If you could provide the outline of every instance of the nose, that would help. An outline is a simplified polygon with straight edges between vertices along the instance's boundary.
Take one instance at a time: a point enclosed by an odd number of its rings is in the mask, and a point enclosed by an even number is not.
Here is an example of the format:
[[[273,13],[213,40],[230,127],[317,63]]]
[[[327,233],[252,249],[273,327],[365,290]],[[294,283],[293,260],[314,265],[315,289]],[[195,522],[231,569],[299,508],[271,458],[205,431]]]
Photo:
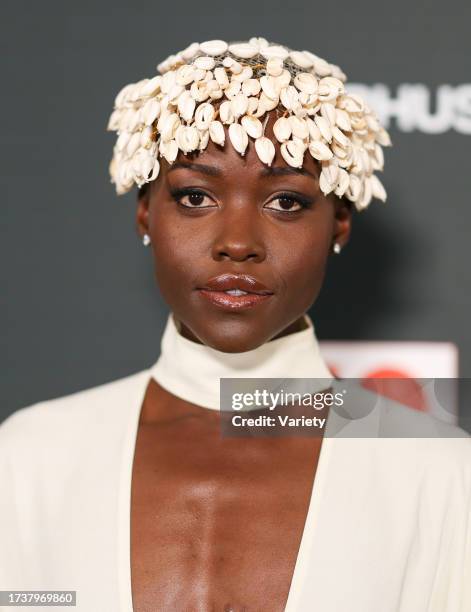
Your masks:
[[[240,262],[249,261],[256,263],[263,261],[266,256],[266,251],[260,217],[254,206],[246,203],[242,206],[230,210],[226,209],[218,220],[218,227],[212,249],[212,256],[215,261],[231,260]]]

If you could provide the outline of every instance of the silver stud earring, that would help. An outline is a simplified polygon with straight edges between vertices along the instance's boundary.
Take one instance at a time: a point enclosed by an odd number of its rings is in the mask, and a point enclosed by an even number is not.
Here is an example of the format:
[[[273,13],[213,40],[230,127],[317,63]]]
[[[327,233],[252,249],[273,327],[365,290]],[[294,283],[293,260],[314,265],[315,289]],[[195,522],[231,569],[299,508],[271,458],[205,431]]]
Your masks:
[[[340,254],[341,250],[341,246],[337,241],[333,246],[333,252],[336,254]]]
[[[142,241],[144,246],[148,246],[149,245],[151,241],[150,237],[146,232],[143,236]]]

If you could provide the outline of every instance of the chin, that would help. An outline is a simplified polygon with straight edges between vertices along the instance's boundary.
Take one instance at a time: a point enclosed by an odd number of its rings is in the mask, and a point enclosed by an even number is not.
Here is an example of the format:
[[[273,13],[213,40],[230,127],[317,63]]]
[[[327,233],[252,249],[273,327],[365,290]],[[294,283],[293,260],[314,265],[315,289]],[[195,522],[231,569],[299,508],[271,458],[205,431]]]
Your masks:
[[[257,318],[247,318],[239,316],[230,316],[226,315],[218,320],[207,319],[203,325],[192,326],[192,330],[195,335],[201,342],[210,347],[221,352],[230,353],[239,353],[249,351],[257,348],[268,341],[274,335],[265,327],[266,319],[263,321]]]

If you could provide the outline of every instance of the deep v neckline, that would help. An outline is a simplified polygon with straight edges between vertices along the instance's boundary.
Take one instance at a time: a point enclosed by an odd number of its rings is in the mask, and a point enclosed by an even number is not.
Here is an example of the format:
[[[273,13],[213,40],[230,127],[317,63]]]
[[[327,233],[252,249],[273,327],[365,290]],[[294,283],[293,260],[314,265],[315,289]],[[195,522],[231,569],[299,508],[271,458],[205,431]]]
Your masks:
[[[149,382],[152,377],[151,368],[141,371],[138,378],[132,408],[129,412],[123,445],[122,462],[120,468],[120,487],[118,499],[117,552],[118,568],[117,566],[120,612],[134,612],[132,600],[131,549],[131,498],[132,478],[139,422],[145,396]],[[332,439],[324,434],[320,449],[306,516],[284,612],[299,612],[303,588],[309,567],[310,552],[314,546],[315,534],[318,528],[318,520],[323,491],[325,487],[326,475],[332,448]],[[329,421],[327,417],[326,428]]]

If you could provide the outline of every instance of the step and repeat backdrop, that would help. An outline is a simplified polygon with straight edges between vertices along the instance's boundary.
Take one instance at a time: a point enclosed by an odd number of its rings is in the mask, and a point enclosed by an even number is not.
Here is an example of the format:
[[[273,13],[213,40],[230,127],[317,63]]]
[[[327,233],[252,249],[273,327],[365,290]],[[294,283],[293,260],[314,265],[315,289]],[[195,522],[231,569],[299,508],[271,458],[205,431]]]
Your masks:
[[[191,42],[216,38],[232,40],[261,36],[297,49],[308,49],[341,67],[349,78],[347,89],[364,95],[390,133],[394,146],[385,150],[385,170],[381,177],[388,193],[387,203],[373,202],[370,209],[355,215],[351,240],[340,256],[331,257],[322,294],[310,313],[331,367],[342,377],[471,377],[470,197],[471,93],[470,4],[461,1],[393,2],[307,2],[273,3],[240,1],[232,4],[206,0],[174,3],[126,2],[119,0],[73,4],[47,0],[41,3],[21,2],[4,4],[1,31],[3,75],[2,185],[3,215],[1,242],[5,289],[1,305],[2,335],[2,397],[0,420],[20,407],[112,380],[147,367],[157,359],[168,309],[156,290],[148,252],[143,249],[135,228],[135,191],[117,199],[107,173],[114,136],[105,130],[116,92],[123,84],[154,74],[156,64]],[[455,419],[468,417],[469,403],[456,400]]]

